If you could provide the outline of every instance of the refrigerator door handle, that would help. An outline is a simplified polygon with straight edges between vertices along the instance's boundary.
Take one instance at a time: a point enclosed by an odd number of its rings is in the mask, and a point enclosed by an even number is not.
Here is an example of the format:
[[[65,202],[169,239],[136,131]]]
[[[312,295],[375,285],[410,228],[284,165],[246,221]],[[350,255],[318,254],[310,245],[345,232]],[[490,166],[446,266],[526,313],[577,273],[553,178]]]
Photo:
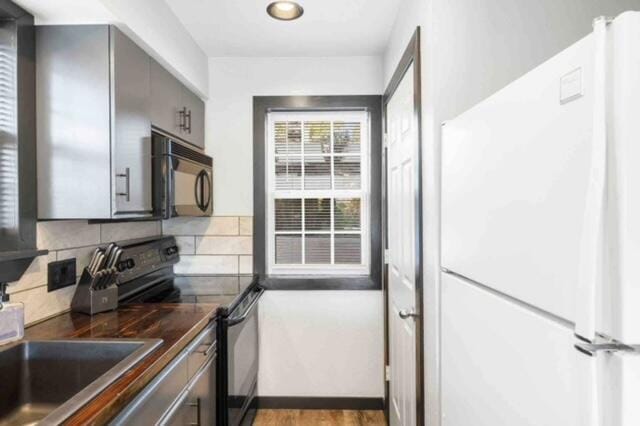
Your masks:
[[[576,298],[577,304],[575,333],[588,341],[594,341],[596,334],[596,320],[603,282],[605,275],[603,260],[605,241],[605,211],[607,180],[607,65],[607,27],[610,21],[607,17],[601,17],[594,20],[593,30],[595,49],[594,82],[593,99],[593,134],[589,182],[584,217],[580,254],[579,275]]]
[[[578,351],[586,355],[591,356],[596,356],[598,352],[604,352],[609,353],[627,351],[633,352],[635,348],[619,343],[602,343],[598,344],[592,343],[576,343],[574,346]]]
[[[575,424],[582,426],[603,426],[601,423],[600,391],[599,368],[599,362],[602,355],[599,356],[597,351],[592,352],[590,347],[582,347],[591,344],[585,343],[578,343],[573,346],[576,350],[575,355],[575,364],[576,370],[575,381]]]
[[[640,424],[640,407],[637,403],[637,396],[640,392],[640,347],[635,345],[627,345],[615,342],[594,343],[577,342],[574,346],[576,350],[574,359],[576,370],[575,381],[576,379],[575,393],[576,425],[583,426],[635,426]]]

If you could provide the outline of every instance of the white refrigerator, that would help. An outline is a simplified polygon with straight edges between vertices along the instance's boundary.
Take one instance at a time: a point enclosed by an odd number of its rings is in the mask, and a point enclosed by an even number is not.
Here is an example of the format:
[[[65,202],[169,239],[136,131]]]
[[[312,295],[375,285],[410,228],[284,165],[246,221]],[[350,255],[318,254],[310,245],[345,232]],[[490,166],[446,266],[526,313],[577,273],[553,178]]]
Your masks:
[[[640,12],[627,12],[614,19],[600,18],[594,21],[594,32],[466,112],[443,125],[442,154],[441,254],[442,276],[441,380],[443,426],[640,426]]]

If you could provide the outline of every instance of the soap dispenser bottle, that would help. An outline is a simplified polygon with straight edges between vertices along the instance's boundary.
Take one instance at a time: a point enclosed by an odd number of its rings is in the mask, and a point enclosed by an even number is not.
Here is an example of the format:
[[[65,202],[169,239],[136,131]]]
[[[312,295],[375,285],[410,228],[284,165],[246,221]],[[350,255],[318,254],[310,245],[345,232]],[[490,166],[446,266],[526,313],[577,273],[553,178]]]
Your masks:
[[[13,341],[22,339],[24,336],[24,306],[20,303],[9,303],[9,296],[6,291],[7,283],[0,283],[0,345],[2,345]]]

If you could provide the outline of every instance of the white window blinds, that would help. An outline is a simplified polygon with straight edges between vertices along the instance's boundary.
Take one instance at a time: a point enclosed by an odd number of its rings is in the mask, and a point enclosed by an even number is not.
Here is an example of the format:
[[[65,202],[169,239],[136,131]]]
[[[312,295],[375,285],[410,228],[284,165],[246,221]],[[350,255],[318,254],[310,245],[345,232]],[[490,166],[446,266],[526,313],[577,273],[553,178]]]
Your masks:
[[[268,193],[268,256],[270,273],[339,274],[349,273],[365,275],[368,271],[369,217],[368,194],[368,154],[369,140],[368,117],[366,112],[338,111],[334,112],[273,112],[268,115],[268,157],[266,174]]]

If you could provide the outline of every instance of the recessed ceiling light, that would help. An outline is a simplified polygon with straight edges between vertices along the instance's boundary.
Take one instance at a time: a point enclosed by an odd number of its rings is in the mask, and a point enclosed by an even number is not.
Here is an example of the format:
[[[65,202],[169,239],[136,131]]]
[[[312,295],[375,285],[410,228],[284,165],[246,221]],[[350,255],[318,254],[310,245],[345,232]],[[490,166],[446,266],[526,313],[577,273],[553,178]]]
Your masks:
[[[267,6],[267,12],[271,17],[275,19],[288,21],[298,19],[304,12],[303,8],[299,4],[292,1],[275,1]]]

